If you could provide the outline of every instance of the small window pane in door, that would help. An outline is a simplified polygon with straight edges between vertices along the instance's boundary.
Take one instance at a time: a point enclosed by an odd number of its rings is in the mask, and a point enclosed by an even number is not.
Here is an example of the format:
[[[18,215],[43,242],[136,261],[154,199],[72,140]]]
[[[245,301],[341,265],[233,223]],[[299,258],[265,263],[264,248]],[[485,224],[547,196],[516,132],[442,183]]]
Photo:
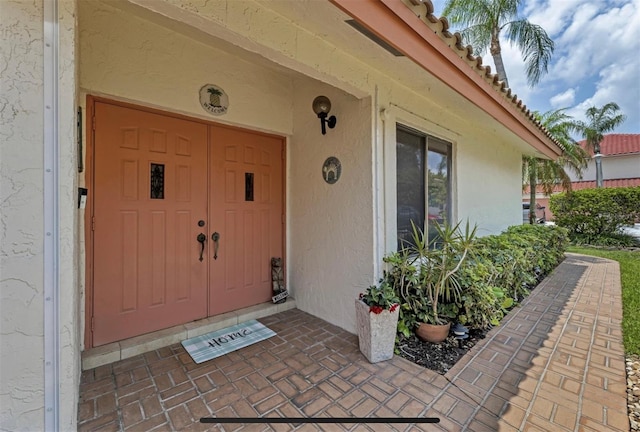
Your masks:
[[[151,163],[150,174],[150,199],[164,199],[164,178],[165,168],[164,164],[159,164]]]

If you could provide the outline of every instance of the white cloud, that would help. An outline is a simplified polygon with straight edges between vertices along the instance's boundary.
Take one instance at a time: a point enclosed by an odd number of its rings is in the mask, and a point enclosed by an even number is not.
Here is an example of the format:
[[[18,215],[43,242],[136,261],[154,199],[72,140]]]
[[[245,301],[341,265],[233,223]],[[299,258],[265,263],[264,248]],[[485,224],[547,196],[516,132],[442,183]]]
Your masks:
[[[523,100],[530,108],[543,112],[576,104],[567,113],[583,121],[585,109],[592,106],[601,106],[610,102],[616,102],[627,117],[626,122],[615,132],[640,133],[640,58],[637,54],[637,42],[640,38],[640,0],[602,0],[589,2],[569,0],[533,0],[528,2],[523,12],[529,20],[543,26],[553,38],[556,47],[549,72],[534,90],[525,89],[526,83],[519,53],[515,50],[505,50],[504,55],[510,57],[504,59],[512,89],[521,95]]]
[[[526,2],[524,7],[522,13],[531,22],[542,26],[549,35],[553,38],[560,33],[571,21],[571,16],[574,11],[585,4],[585,0],[531,0]]]
[[[623,133],[640,133],[640,60],[637,45],[640,40],[640,0],[523,0],[520,15],[543,27],[555,42],[555,50],[548,72],[534,89],[528,88],[522,57],[518,49],[505,42],[502,43],[502,55],[511,89],[530,109],[542,112],[569,106],[568,113],[579,119],[583,119],[584,111],[591,106],[601,106],[609,102],[616,102],[628,119],[616,132]],[[441,14],[445,0],[433,0],[436,14]],[[490,64],[494,73],[493,61],[487,52],[483,57],[484,64]]]
[[[584,120],[584,113],[586,109],[593,106],[600,107],[610,102],[616,102],[620,107],[620,111],[626,115],[627,119],[618,132],[625,130],[636,133],[640,133],[640,88],[638,71],[638,64],[628,60],[625,64],[618,64],[612,65],[604,69],[600,73],[600,78],[597,84],[596,90],[592,96],[584,100],[576,106],[571,109],[568,113],[577,119]],[[628,85],[631,83],[635,83],[635,85]]]
[[[573,106],[575,99],[575,94],[576,92],[574,88],[571,88],[550,98],[549,101],[551,105],[554,109],[558,109]]]

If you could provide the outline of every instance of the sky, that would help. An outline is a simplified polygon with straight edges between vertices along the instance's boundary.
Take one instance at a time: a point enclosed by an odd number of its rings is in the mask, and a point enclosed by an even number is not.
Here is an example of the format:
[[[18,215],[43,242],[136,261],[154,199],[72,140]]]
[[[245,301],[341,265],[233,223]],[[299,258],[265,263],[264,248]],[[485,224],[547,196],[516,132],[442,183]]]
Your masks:
[[[517,48],[504,41],[501,45],[504,64],[511,89],[532,111],[544,112],[567,107],[567,114],[578,120],[585,120],[584,114],[587,108],[594,106],[600,107],[609,102],[616,102],[627,119],[612,133],[640,133],[640,0],[522,0],[519,15],[544,28],[555,44],[555,49],[548,72],[533,89],[528,86],[521,55]],[[432,0],[435,15],[440,17],[444,8],[445,0]],[[492,57],[488,53],[482,54],[483,64],[488,64],[495,74]]]

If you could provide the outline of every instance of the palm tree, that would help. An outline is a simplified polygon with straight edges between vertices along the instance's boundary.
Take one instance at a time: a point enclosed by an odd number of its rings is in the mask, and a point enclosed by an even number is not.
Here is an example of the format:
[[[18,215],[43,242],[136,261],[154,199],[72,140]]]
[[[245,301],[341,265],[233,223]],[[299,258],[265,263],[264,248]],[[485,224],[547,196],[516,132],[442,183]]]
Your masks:
[[[542,75],[547,72],[550,59],[554,49],[554,43],[543,28],[530,22],[523,18],[518,17],[517,9],[522,0],[447,0],[443,14],[455,25],[467,26],[460,32],[464,41],[474,47],[477,56],[489,49],[494,61],[498,75],[508,87],[508,81],[501,54],[500,36],[503,35],[507,41],[515,44],[520,50],[525,63],[528,83],[531,87],[537,84]]]
[[[602,187],[603,179],[600,150],[600,144],[602,141],[605,133],[610,132],[625,121],[626,117],[624,114],[618,113],[620,109],[618,105],[612,101],[599,108],[592,106],[586,110],[586,114],[587,122],[579,121],[575,122],[574,129],[583,136],[586,141],[587,148],[593,151],[595,155],[596,171],[596,187]]]
[[[575,142],[570,133],[576,129],[576,122],[564,112],[566,108],[546,112],[542,114],[537,112],[533,113],[536,118],[551,134],[557,141],[562,151],[562,155],[555,161],[527,156],[523,157],[522,169],[523,173],[523,187],[530,186],[530,205],[529,220],[531,224],[535,223],[536,187],[541,185],[543,192],[550,196],[555,185],[559,183],[564,190],[571,191],[571,180],[565,169],[570,169],[580,176],[588,161],[588,153]]]

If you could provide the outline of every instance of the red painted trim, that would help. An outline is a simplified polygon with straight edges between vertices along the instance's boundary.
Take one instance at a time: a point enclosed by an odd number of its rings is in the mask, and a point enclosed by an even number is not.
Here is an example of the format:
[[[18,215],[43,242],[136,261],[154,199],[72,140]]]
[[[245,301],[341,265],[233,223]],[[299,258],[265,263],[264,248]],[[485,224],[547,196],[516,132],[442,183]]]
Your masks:
[[[85,150],[86,157],[85,168],[85,184],[88,189],[87,205],[86,205],[84,218],[85,252],[85,315],[84,338],[84,349],[86,350],[93,347],[93,334],[91,328],[91,321],[93,316],[93,232],[91,229],[91,220],[94,213],[94,201],[93,197],[94,191],[94,167],[93,163],[94,157],[94,142],[93,119],[95,108],[95,98],[88,94],[86,99],[85,120],[86,142]]]
[[[419,18],[400,0],[329,0],[336,6],[403,53],[417,64],[492,117],[530,145],[554,160],[562,151],[517,108],[482,77]]]

